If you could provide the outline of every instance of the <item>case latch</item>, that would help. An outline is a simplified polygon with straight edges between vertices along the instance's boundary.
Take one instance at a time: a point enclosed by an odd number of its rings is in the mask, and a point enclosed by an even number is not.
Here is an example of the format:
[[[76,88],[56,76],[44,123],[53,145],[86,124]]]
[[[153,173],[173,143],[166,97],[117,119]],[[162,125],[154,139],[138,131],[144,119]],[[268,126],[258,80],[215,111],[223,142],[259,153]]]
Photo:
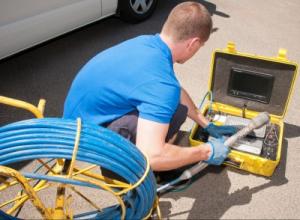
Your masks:
[[[237,51],[236,50],[235,43],[231,41],[230,40],[227,44],[227,49],[226,47],[227,52],[232,53],[236,53]]]
[[[287,60],[287,55],[286,57],[287,51],[288,50],[281,48],[280,48],[278,52],[278,54],[277,59],[281,60],[285,60],[283,61]]]
[[[240,158],[233,156],[229,156],[229,157],[225,159],[224,163],[233,167],[235,167],[241,169],[243,166],[244,160]]]

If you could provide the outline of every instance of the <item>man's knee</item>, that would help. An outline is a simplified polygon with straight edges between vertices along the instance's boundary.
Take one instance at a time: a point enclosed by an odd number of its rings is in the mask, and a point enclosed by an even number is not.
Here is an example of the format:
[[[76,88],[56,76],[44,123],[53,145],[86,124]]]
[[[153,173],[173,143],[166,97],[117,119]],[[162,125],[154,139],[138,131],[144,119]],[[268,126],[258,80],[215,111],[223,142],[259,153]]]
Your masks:
[[[166,141],[169,141],[175,134],[179,132],[180,128],[185,121],[187,117],[188,110],[187,106],[180,104],[179,104],[171,120],[168,133],[166,139]]]
[[[175,113],[175,117],[177,117],[180,124],[182,125],[185,121],[187,117],[188,109],[188,107],[182,104],[179,104],[179,105],[176,112]]]
[[[136,139],[136,135],[138,116],[138,111],[133,111],[115,120],[107,125],[106,127],[111,130],[119,134],[130,141],[135,144]]]
[[[108,124],[106,127],[118,133],[135,144],[136,140],[137,124],[139,114],[137,110],[135,110]],[[188,108],[185,105],[179,104],[170,122],[169,130],[167,135],[166,140],[167,141],[175,135],[179,130],[181,126],[185,121],[187,117]]]

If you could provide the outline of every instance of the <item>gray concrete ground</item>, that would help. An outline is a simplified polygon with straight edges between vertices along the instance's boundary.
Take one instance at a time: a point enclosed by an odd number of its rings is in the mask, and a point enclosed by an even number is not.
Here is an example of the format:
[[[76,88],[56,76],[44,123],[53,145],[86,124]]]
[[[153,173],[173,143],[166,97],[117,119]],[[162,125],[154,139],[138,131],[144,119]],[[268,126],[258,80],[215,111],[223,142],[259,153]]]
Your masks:
[[[272,178],[266,178],[239,171],[226,167],[210,167],[201,173],[200,178],[186,190],[182,192],[171,192],[163,196],[160,201],[163,217],[173,219],[300,219],[300,213],[300,178],[299,173],[300,165],[300,118],[299,113],[300,97],[300,78],[298,77],[291,102],[285,118],[285,128],[281,161]],[[117,43],[137,35],[159,32],[163,22],[172,7],[183,1],[175,0],[161,0],[153,17],[146,22],[134,25],[124,23],[116,18],[109,18],[47,43],[6,60],[0,61],[0,94],[35,103],[42,97],[47,100],[45,116],[61,116],[65,95],[74,76],[83,64],[98,52]],[[244,0],[206,1],[198,0],[206,5],[213,15],[215,31],[204,47],[189,61],[183,65],[175,65],[175,71],[183,86],[189,91],[196,103],[200,102],[207,90],[211,54],[217,48],[224,48],[229,40],[235,42],[238,51],[267,56],[277,56],[278,48],[284,48],[288,50],[288,58],[292,61],[300,63],[300,0],[268,0],[262,1],[256,0],[248,1]],[[0,110],[0,119],[3,124],[31,116],[21,111],[2,106]],[[189,131],[192,126],[192,121],[187,121],[183,127],[183,131]]]

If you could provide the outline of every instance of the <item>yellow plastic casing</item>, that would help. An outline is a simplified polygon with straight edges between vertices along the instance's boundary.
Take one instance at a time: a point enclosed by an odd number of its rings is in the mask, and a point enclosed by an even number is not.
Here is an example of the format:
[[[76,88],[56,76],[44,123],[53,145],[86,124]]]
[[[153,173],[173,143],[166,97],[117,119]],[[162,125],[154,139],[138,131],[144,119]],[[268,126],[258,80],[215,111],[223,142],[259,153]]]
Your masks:
[[[276,160],[272,160],[265,158],[252,154],[239,151],[232,149],[227,160],[223,163],[226,165],[250,172],[256,174],[264,176],[272,176],[273,173],[280,161],[281,155],[283,138],[284,126],[284,117],[287,111],[293,90],[297,75],[297,71],[298,67],[296,63],[293,63],[287,60],[286,55],[286,50],[280,49],[277,57],[273,58],[260,56],[244,53],[237,52],[234,42],[229,42],[226,49],[222,50],[216,50],[213,54],[211,64],[211,71],[209,83],[209,90],[212,91],[213,71],[213,67],[215,63],[215,53],[224,53],[229,54],[235,56],[240,56],[247,57],[252,59],[263,60],[282,63],[295,66],[295,72],[291,86],[289,89],[288,98],[287,102],[285,103],[284,110],[281,115],[270,114],[270,119],[271,123],[278,125],[279,129],[277,153]],[[245,117],[250,119],[258,115],[259,112],[248,110],[243,113],[242,109],[222,103],[218,102],[213,102],[212,106],[212,110],[227,114],[238,116],[242,116],[244,114]],[[191,146],[196,146],[202,144],[202,142],[198,140],[193,139],[198,128],[198,125],[194,125],[189,136],[189,141]],[[204,108],[200,110],[204,116],[209,108],[209,103]]]

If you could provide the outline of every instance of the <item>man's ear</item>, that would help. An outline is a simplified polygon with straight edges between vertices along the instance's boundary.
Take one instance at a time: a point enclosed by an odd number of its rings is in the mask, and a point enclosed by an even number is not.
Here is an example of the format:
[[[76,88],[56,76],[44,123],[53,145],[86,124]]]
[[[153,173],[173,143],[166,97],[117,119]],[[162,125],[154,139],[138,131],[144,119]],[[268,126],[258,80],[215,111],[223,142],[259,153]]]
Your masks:
[[[201,43],[201,39],[199,37],[195,37],[190,39],[189,38],[187,46],[189,50],[193,50],[196,46],[197,48],[200,43]]]

